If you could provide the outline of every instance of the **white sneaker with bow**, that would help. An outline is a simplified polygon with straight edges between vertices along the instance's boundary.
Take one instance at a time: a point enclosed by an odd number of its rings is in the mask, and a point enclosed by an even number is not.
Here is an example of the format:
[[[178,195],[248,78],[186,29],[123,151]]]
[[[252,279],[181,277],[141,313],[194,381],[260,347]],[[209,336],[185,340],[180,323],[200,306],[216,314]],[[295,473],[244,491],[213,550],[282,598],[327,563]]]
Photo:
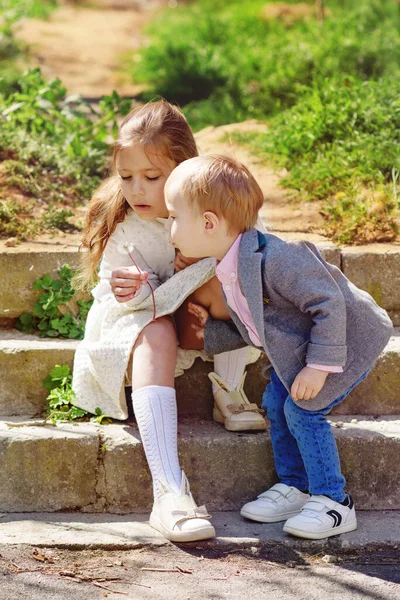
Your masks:
[[[158,481],[165,492],[159,497],[155,499],[149,522],[150,526],[154,529],[158,531],[167,539],[174,542],[189,542],[212,538],[216,535],[215,530],[209,521],[210,517],[205,506],[198,507],[196,504],[190,491],[189,483],[183,471],[182,472],[182,478],[181,489],[179,494],[173,491],[165,482]]]
[[[240,512],[242,516],[255,521],[267,523],[285,521],[290,517],[299,513],[306,502],[310,500],[310,495],[302,492],[293,486],[287,486],[286,484],[278,483],[273,486],[265,492],[259,495],[255,501],[252,501],[244,505]]]

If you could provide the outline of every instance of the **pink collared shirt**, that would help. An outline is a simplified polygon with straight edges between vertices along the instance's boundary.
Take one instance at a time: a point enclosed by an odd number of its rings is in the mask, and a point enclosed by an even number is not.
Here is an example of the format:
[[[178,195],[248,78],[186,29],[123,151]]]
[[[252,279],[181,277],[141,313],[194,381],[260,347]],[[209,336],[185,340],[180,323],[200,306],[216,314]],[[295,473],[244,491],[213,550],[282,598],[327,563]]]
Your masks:
[[[242,234],[240,234],[223,259],[218,264],[216,268],[216,275],[222,285],[227,301],[228,305],[238,316],[246,328],[251,341],[255,346],[262,347],[262,344],[256,329],[247,301],[240,288],[238,277],[238,268],[239,248]],[[343,372],[343,368],[339,366],[330,366],[315,364],[308,364],[307,366],[315,369],[332,372]]]

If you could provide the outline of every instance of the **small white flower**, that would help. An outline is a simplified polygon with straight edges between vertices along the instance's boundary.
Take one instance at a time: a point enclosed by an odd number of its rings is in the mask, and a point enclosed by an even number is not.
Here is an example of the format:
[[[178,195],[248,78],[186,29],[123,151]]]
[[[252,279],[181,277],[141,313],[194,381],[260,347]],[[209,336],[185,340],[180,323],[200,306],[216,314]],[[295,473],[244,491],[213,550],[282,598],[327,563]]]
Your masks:
[[[129,253],[133,253],[135,249],[135,247],[133,243],[125,242],[123,246],[125,250]]]

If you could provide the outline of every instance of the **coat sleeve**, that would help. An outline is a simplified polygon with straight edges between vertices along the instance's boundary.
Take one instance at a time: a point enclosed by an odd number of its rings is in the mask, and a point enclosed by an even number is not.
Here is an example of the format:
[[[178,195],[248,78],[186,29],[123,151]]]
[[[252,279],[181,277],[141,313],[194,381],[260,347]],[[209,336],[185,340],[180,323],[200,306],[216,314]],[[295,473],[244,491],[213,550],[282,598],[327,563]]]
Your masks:
[[[277,251],[265,260],[264,273],[267,286],[272,288],[283,298],[294,304],[301,312],[309,314],[312,320],[312,324],[305,362],[322,365],[337,366],[345,366],[347,354],[346,335],[346,308],[345,299],[339,287],[334,278],[326,267],[325,262],[314,245],[303,242],[294,243],[282,242]]]
[[[247,346],[246,342],[242,337],[235,325],[232,321],[225,321],[219,320],[209,317],[207,320],[204,333],[204,350],[209,355],[213,355],[238,349]]]

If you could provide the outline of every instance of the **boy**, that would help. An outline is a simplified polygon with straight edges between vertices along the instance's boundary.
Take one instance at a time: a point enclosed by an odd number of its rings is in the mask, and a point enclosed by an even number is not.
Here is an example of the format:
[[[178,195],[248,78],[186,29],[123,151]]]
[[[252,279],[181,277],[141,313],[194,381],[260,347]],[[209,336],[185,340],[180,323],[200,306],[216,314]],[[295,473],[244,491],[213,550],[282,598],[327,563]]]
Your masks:
[[[280,482],[243,507],[241,515],[260,522],[285,521],[284,531],[303,538],[320,539],[356,529],[357,523],[353,501],[345,491],[345,480],[341,472],[337,446],[326,416],[335,405],[344,399],[353,388],[366,377],[392,334],[392,325],[387,313],[376,304],[370,295],[354,286],[339,269],[325,261],[312,243],[289,243],[269,234],[263,235],[254,229],[258,211],[263,203],[263,195],[256,181],[245,167],[231,158],[219,156],[204,156],[187,160],[174,170],[167,181],[165,191],[170,220],[172,242],[186,257],[214,257],[219,261],[216,270],[231,318],[228,322],[214,320],[203,307],[192,305],[191,310],[198,318],[197,335],[204,338],[204,349],[209,354],[216,354],[251,344],[264,350],[273,366],[271,381],[264,394],[262,404],[271,423],[270,432],[276,469]]]

